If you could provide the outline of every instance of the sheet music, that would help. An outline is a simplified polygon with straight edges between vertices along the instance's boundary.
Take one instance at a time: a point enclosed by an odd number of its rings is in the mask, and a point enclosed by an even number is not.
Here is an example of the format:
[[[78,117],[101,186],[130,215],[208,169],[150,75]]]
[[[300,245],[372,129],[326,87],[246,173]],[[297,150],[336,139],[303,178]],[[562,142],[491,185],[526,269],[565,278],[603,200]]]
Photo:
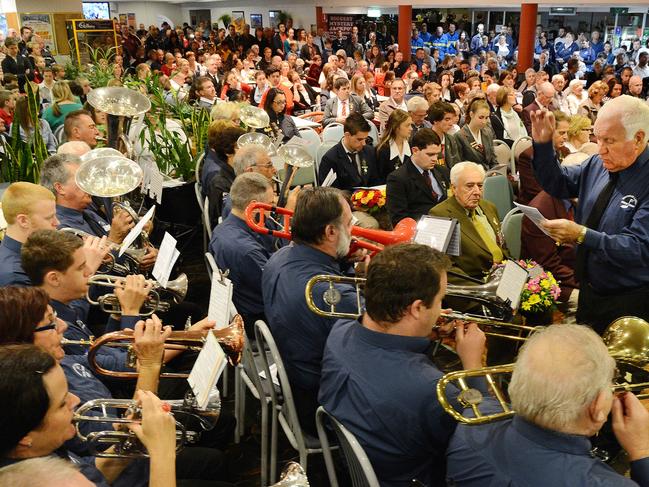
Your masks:
[[[336,180],[337,178],[337,174],[331,168],[325,179],[321,185],[323,187],[328,187],[332,185]]]
[[[161,204],[162,198],[164,178],[162,174],[154,164],[151,164],[152,169],[150,175],[148,191],[151,198],[155,199],[158,204]]]
[[[168,283],[170,274],[173,267],[180,254],[180,253],[176,248],[177,240],[166,231],[159,249],[159,252],[154,266],[152,272],[153,276],[161,286],[166,287]]]
[[[212,280],[212,284],[209,303],[208,315],[208,319],[216,322],[214,329],[221,329],[227,327],[229,323],[230,312],[233,288],[231,281],[224,276],[221,280],[218,272],[214,272]]]
[[[417,230],[413,242],[429,246],[441,252],[446,252],[452,232],[454,233],[454,227],[458,222],[452,219],[436,217],[427,215],[423,215],[420,219],[417,225]]]
[[[283,145],[292,145],[303,146],[305,147],[311,144],[310,143],[307,139],[305,139],[296,135]]]
[[[520,299],[523,288],[528,279],[529,274],[527,270],[523,268],[514,261],[508,260],[506,263],[500,282],[496,291],[496,295],[505,301],[509,299],[513,310],[517,309],[520,303]]]
[[[124,239],[122,245],[119,252],[120,257],[123,255],[127,248],[129,248],[141,233],[144,227],[152,217],[155,210],[155,204],[148,211],[140,220],[131,230],[128,235]]]
[[[207,407],[209,400],[210,393],[214,388],[227,363],[227,358],[216,338],[212,332],[207,333],[206,340],[197,358],[188,378],[188,382],[194,394],[198,407],[203,409]]]
[[[519,208],[523,214],[529,218],[543,233],[551,237],[549,233],[541,224],[547,220],[540,212],[537,208],[529,206],[524,205],[514,202],[517,208]]]
[[[461,230],[460,223],[456,222],[451,238],[447,246],[446,250],[446,254],[457,257],[461,255]]]

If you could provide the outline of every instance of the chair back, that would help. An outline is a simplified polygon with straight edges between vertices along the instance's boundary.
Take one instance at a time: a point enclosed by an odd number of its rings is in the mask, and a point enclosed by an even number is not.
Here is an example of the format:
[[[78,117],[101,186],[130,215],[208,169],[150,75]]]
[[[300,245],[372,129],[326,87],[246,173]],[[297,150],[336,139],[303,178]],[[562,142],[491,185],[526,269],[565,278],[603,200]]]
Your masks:
[[[493,140],[494,147],[494,151],[498,164],[506,166],[510,165],[511,157],[511,150],[507,143],[498,139]]]
[[[322,133],[322,138],[323,142],[331,141],[338,142],[341,140],[344,134],[344,126],[339,123],[331,123],[325,127]]]
[[[523,213],[518,208],[514,208],[509,211],[503,220],[502,229],[504,239],[511,256],[517,260],[521,258],[521,243],[522,225]]]
[[[344,455],[349,472],[353,487],[379,487],[380,485],[373,468],[363,448],[352,433],[321,406],[316,411],[316,423],[318,430],[318,434],[326,461],[332,461],[331,451],[326,432],[326,422],[333,429]],[[330,479],[330,484],[337,484],[337,479]],[[331,477],[331,473],[328,468],[328,472]],[[335,477],[335,470],[333,474]]]
[[[513,202],[513,191],[507,177],[500,174],[496,174],[485,179],[484,186],[484,191],[483,198],[488,201],[492,202],[497,208],[500,220],[502,220],[509,211],[514,207]]]
[[[319,134],[312,128],[308,127],[304,127],[299,129],[299,133],[302,139],[308,141],[308,143],[305,147],[313,157],[315,159],[317,149],[321,143],[321,139]]]
[[[64,125],[61,125],[55,129],[53,134],[60,146],[62,144],[66,141],[66,138],[64,132]]]
[[[370,136],[372,140],[371,144],[375,147],[377,146],[379,142],[379,138],[378,129],[374,122],[370,120],[369,122],[370,128],[369,136]]]
[[[514,141],[511,148],[511,158],[510,162],[511,172],[513,175],[516,174],[516,167],[518,159],[520,156],[520,154],[532,146],[532,138],[529,136],[522,136]]]
[[[327,141],[323,141],[316,151],[315,163],[314,164],[314,169],[316,176],[316,181],[318,181],[318,177],[319,167],[322,159],[328,150],[335,146],[339,142]]]

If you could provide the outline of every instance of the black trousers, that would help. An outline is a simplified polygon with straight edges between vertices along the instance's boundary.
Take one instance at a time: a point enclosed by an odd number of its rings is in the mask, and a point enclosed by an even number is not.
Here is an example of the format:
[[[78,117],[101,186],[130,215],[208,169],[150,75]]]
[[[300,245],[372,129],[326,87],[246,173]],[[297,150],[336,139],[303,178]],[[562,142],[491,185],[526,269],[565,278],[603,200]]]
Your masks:
[[[617,319],[626,316],[634,316],[649,321],[649,286],[616,292],[597,293],[588,283],[582,283],[580,287],[577,314],[577,321],[591,326],[597,333],[602,334],[608,325]]]

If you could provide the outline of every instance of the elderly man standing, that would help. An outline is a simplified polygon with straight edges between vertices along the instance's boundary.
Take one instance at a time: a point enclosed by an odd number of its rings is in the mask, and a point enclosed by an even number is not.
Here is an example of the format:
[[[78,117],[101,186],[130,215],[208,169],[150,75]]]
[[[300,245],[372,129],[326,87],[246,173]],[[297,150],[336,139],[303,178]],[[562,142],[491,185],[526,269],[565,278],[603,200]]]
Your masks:
[[[611,487],[628,487],[649,484],[649,413],[631,392],[615,397],[611,391],[615,362],[598,336],[587,327],[566,324],[551,326],[533,335],[526,343],[518,356],[508,390],[515,415],[513,419],[481,425],[458,425],[447,450],[447,483],[459,487],[468,487],[524,485],[528,487],[563,486],[580,487],[592,486]],[[618,441],[628,454],[631,465],[631,480],[620,475],[591,453],[592,447],[589,439],[600,431],[611,411],[613,430]]]
[[[400,109],[407,112],[408,108],[405,99],[405,94],[406,88],[404,80],[397,78],[392,83],[390,92],[391,97],[380,104],[378,112],[378,118],[380,122],[380,133],[382,134],[390,114],[396,109]]]
[[[601,333],[610,322],[617,318],[629,315],[649,318],[649,184],[649,151],[647,144],[649,137],[646,122],[649,118],[649,106],[641,100],[625,95],[609,101],[601,109],[594,126],[594,134],[598,141],[599,153],[577,166],[561,166],[553,155],[552,140],[555,129],[553,114],[545,111],[533,113],[534,169],[537,180],[548,193],[557,198],[579,198],[579,203],[574,222],[566,219],[549,220],[544,225],[558,244],[574,242],[578,243],[576,273],[581,283],[577,319],[588,324]]]
[[[494,204],[482,199],[485,176],[485,170],[481,165],[471,162],[465,161],[454,165],[451,169],[450,178],[453,195],[430,210],[430,215],[456,219],[460,223],[461,235],[461,249],[460,256],[452,258],[454,272],[467,275],[473,278],[482,279],[492,266],[503,261],[507,255],[501,231],[497,210]]]
[[[542,109],[551,109],[551,105],[554,100],[556,92],[555,88],[552,83],[546,81],[538,85],[535,100],[524,107],[522,114],[522,119],[528,134],[531,134],[531,114]]]

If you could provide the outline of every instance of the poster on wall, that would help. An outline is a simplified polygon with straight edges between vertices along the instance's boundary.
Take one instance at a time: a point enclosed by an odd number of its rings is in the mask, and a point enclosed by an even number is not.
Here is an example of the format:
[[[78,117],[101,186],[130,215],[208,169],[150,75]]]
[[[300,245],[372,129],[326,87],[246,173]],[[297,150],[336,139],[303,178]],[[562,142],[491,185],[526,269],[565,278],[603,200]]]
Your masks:
[[[126,25],[127,21],[127,14],[123,13],[120,13],[118,16],[120,26],[121,25]]]
[[[5,36],[6,38],[7,32],[7,23],[6,14],[2,13],[0,13],[0,32],[2,32]]]
[[[52,54],[57,54],[53,22],[51,14],[45,13],[20,13],[19,18],[20,26],[27,26],[33,29],[33,34],[40,36],[45,44]]]
[[[136,18],[134,13],[128,13],[127,16],[127,24],[135,28],[136,27]]]
[[[338,30],[342,31],[343,37],[346,39],[351,34],[352,26],[356,24],[362,17],[361,15],[349,15],[327,14],[328,30],[329,38],[336,39]]]
[[[255,28],[259,27],[263,27],[263,25],[262,14],[250,14],[250,25],[253,32]]]

